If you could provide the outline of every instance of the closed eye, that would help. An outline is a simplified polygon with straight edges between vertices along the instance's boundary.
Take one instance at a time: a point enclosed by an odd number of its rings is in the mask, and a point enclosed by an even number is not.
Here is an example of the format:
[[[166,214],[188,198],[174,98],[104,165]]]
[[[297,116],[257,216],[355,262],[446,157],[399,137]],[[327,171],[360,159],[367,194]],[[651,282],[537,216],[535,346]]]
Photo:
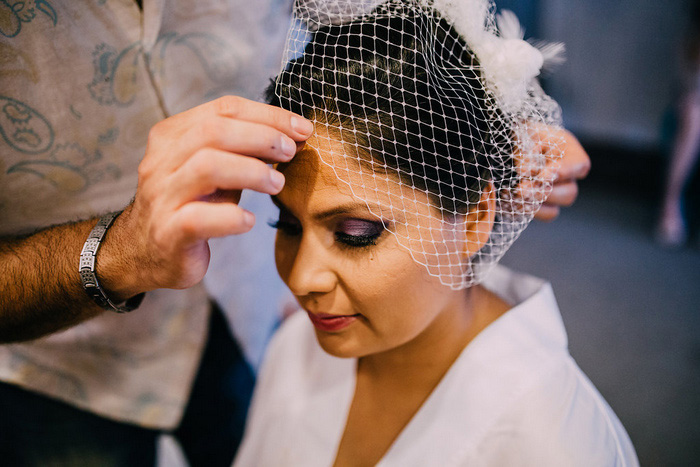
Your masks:
[[[378,239],[385,230],[384,226],[382,222],[372,221],[361,219],[352,218],[342,220],[336,225],[335,234],[335,240],[343,246],[360,248],[375,245]]]
[[[284,207],[280,205],[280,211],[278,220],[274,221],[270,220],[267,224],[278,230],[282,234],[288,236],[299,236],[302,232],[302,227],[298,220]]]
[[[294,236],[301,235],[302,229],[300,225],[298,224],[281,220],[273,221],[272,220],[268,222],[269,226],[279,231],[283,234],[289,236]]]

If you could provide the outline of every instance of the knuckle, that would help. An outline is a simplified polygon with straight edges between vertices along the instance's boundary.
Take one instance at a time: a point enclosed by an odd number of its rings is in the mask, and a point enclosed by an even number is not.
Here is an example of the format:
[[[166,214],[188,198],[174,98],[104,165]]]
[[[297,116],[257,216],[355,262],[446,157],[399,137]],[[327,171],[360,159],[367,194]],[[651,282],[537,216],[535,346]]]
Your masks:
[[[262,126],[260,129],[260,135],[269,146],[278,149],[280,149],[281,138],[283,137],[283,133],[271,127],[267,126]]]
[[[199,232],[200,223],[198,221],[196,214],[193,209],[190,209],[189,206],[184,206],[179,213],[179,222],[180,230],[182,234],[185,238],[194,238],[198,236]]]
[[[172,240],[168,230],[161,227],[157,226],[152,226],[149,232],[150,241],[153,247],[156,252],[161,253],[167,250],[168,246]]]
[[[139,181],[143,181],[143,180],[148,178],[152,175],[153,171],[151,165],[148,161],[148,159],[144,159],[138,166],[137,173]]]
[[[238,96],[227,95],[219,98],[214,102],[216,107],[216,111],[220,114],[229,116],[235,118],[239,116],[241,111],[242,103],[242,99]]]
[[[147,206],[149,206],[153,203],[156,198],[157,190],[152,187],[151,184],[145,184],[138,187],[136,194],[136,198]]]
[[[265,184],[269,181],[271,168],[261,161],[256,159],[251,159],[252,163],[249,172],[254,179],[260,184]]]
[[[205,192],[210,192],[216,188],[216,182],[215,180],[218,173],[216,166],[211,160],[209,156],[209,151],[205,150],[199,150],[189,160],[187,170],[189,171],[192,178]]]
[[[158,122],[151,127],[148,134],[148,140],[157,140],[164,136],[167,131],[167,120],[163,120]]]
[[[278,128],[284,129],[289,132],[290,118],[284,110],[276,107],[271,106],[267,106],[268,111],[268,115],[271,121]]]
[[[235,168],[236,176],[240,184],[240,188],[256,188],[266,186],[270,176],[269,173],[271,169],[263,161],[251,157],[241,156]]]
[[[210,177],[213,171],[212,164],[209,163],[208,155],[206,150],[200,149],[190,158],[188,170],[191,171],[195,178],[200,179],[206,179]]]

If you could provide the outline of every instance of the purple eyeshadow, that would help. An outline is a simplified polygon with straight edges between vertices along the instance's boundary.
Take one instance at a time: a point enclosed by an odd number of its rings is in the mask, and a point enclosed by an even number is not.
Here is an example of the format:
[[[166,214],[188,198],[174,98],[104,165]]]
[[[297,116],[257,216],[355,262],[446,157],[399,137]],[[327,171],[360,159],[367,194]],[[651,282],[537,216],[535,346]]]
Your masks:
[[[348,219],[343,221],[338,225],[337,230],[345,235],[361,237],[374,236],[378,235],[383,231],[383,227],[381,223],[358,219]]]

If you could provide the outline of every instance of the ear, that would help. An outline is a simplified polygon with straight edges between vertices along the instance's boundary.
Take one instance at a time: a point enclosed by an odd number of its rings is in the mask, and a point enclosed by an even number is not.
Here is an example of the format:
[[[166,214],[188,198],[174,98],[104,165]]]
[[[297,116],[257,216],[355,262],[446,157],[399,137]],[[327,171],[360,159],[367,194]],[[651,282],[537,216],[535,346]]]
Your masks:
[[[494,223],[496,211],[496,191],[492,182],[489,182],[476,206],[471,209],[465,218],[464,223],[464,241],[461,253],[470,257],[477,253],[486,243],[490,236]]]

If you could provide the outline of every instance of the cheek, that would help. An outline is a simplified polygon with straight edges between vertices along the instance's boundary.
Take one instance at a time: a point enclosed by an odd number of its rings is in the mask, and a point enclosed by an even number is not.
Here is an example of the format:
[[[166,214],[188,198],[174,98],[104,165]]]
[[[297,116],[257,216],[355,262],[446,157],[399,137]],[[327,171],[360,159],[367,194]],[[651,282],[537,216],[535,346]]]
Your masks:
[[[362,268],[354,268],[351,278],[345,280],[350,289],[349,293],[359,311],[367,318],[378,333],[394,335],[419,332],[416,328],[431,320],[434,314],[432,310],[437,308],[443,288],[435,278],[429,276],[425,267],[415,262],[404,249],[396,245],[395,249],[376,254]]]

